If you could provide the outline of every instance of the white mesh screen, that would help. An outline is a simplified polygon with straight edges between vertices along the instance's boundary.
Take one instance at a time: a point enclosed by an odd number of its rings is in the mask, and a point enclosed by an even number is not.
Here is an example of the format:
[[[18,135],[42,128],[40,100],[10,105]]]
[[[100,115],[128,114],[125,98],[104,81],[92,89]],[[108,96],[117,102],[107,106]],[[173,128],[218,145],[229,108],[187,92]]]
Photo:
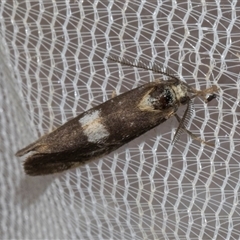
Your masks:
[[[240,209],[239,205],[240,163],[239,93],[240,85],[239,71],[240,61],[240,4],[236,1],[122,1],[30,1],[15,1],[1,0],[0,7],[0,130],[0,172],[0,236],[4,239],[138,239],[238,239],[240,231]],[[190,122],[190,131],[206,140],[215,142],[215,148],[205,146],[183,134],[175,145],[170,144],[178,124],[174,118],[170,120],[103,158],[82,167],[60,174],[41,177],[29,177],[24,174],[22,167],[23,160],[15,157],[15,152],[75,116],[89,108],[109,99],[114,89],[118,93],[122,93],[139,85],[155,79],[158,75],[151,72],[119,65],[106,59],[109,55],[141,60],[158,64],[167,68],[189,84],[201,90],[215,83],[221,89],[216,100],[206,104],[200,99],[194,99],[195,112]]]

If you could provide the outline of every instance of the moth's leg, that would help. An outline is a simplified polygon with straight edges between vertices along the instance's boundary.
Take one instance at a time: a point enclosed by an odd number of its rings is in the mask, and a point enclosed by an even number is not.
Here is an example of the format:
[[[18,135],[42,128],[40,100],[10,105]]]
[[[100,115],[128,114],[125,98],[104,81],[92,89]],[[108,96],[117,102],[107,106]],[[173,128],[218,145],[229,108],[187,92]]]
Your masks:
[[[112,98],[116,97],[117,95],[116,91],[115,89],[112,93]]]
[[[207,142],[202,139],[194,134],[183,126],[184,127],[181,127],[183,131],[184,131],[188,134],[189,134],[191,138],[196,140],[200,142],[209,146],[210,146],[214,147],[215,145],[213,143]],[[180,123],[182,120],[176,113],[175,116],[178,122]]]

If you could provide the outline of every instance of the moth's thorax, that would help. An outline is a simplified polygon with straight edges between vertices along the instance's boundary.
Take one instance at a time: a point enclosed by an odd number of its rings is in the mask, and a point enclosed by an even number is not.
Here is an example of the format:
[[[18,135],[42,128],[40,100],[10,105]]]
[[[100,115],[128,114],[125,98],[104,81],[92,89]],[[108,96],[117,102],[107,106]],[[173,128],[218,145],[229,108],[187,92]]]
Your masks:
[[[189,89],[186,84],[182,83],[184,82],[179,81],[179,83],[175,85],[172,85],[171,87],[174,92],[175,100],[179,105],[185,105],[189,100]]]
[[[183,82],[179,81],[180,82],[175,82],[167,84],[166,84],[162,82],[154,86],[143,98],[139,105],[140,109],[153,111],[158,110],[164,111],[173,109],[177,110],[178,107],[182,104],[186,104],[189,99],[188,93],[188,89],[186,85]]]

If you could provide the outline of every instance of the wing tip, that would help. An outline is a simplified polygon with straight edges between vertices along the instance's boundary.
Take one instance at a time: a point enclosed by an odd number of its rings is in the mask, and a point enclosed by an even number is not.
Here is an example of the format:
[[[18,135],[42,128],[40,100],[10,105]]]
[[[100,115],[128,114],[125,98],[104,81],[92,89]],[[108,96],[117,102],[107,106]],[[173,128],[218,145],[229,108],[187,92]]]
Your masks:
[[[31,144],[30,144],[24,148],[21,149],[15,153],[15,156],[19,157],[23,156],[28,153],[35,150],[37,146],[36,147],[36,142],[35,142]]]
[[[71,168],[77,167],[80,164],[77,162],[67,162],[66,159],[58,159],[59,155],[58,153],[47,154],[35,153],[27,158],[23,165],[25,173],[30,176],[34,176],[47,175],[51,174],[60,173],[67,170]]]

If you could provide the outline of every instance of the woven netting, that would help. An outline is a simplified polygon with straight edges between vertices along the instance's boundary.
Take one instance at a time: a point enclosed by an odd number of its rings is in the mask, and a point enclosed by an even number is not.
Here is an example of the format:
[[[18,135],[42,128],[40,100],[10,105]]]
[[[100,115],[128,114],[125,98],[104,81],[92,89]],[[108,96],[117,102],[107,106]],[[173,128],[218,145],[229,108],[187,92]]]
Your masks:
[[[240,215],[239,198],[240,176],[240,133],[239,122],[240,80],[239,76],[240,56],[240,4],[237,0],[229,1],[72,1],[50,1],[1,0],[0,5],[0,177],[0,237],[4,239],[238,239],[240,232]],[[27,176],[22,169],[24,158],[17,158],[14,154],[18,150],[88,109],[110,99],[113,91],[119,94],[162,76],[149,71],[121,65],[106,59],[109,55],[126,58],[131,61],[140,60],[146,63],[154,63],[167,70],[196,89],[204,89],[216,84],[220,89],[216,99],[207,104],[200,98],[194,99],[194,111],[189,124],[189,129],[201,138],[214,143],[213,148],[191,138],[184,132],[175,144],[171,143],[178,124],[174,117],[110,154],[79,168],[53,175],[34,177]],[[180,108],[178,114],[182,115],[185,108]]]

